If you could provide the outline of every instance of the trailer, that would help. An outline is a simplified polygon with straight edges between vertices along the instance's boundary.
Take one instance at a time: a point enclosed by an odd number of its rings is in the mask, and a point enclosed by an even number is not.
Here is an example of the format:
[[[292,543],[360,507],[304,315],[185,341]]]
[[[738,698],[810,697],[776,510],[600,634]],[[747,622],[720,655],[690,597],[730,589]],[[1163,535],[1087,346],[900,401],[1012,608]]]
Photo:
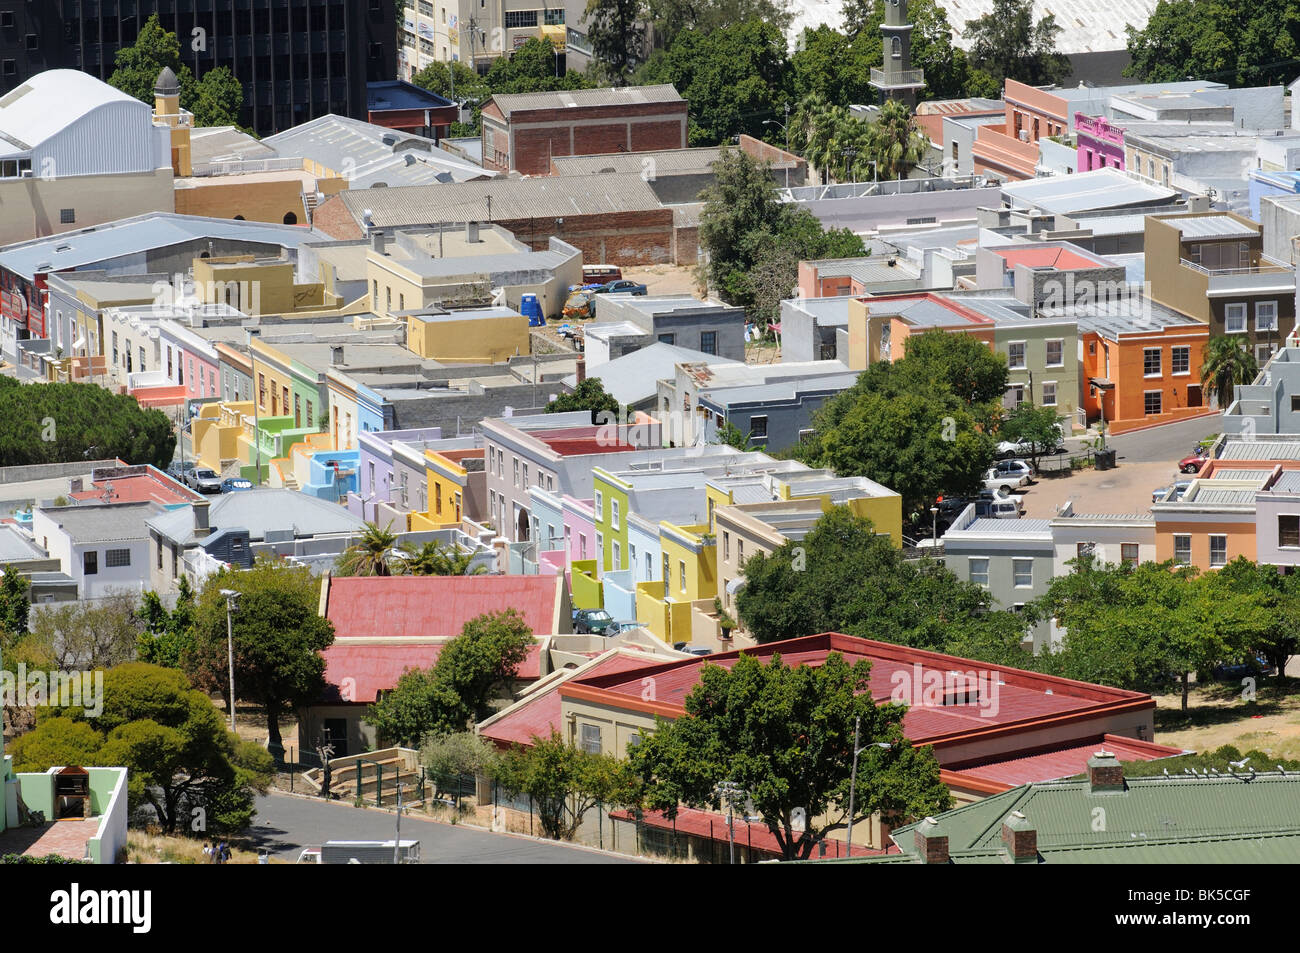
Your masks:
[[[318,847],[306,847],[299,855],[297,863],[318,864],[392,864],[396,862],[406,864],[420,864],[420,841],[403,839],[399,842],[393,840],[383,841],[329,841]],[[395,861],[395,853],[401,860]]]

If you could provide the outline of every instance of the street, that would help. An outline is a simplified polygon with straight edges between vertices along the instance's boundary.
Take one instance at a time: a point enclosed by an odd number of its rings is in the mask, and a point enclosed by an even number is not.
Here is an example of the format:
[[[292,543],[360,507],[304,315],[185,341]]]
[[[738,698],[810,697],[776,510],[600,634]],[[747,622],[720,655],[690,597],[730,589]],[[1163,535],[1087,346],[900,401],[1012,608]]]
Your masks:
[[[318,846],[326,840],[392,840],[395,833],[395,814],[359,808],[338,801],[328,802],[285,795],[272,794],[257,798],[257,817],[249,832],[258,847],[269,848],[275,858],[293,863],[304,846]],[[440,823],[404,813],[401,820],[401,839],[420,839],[423,864],[581,864],[638,863],[635,859],[554,843],[541,843],[515,835],[494,833],[464,826]]]
[[[1116,450],[1119,463],[1169,462],[1173,464],[1193,451],[1195,444],[1204,437],[1221,432],[1221,418],[1218,414],[1165,425],[1133,433],[1107,437],[1107,447]],[[1081,447],[1083,440],[1077,437],[1066,438],[1066,445],[1073,451]]]

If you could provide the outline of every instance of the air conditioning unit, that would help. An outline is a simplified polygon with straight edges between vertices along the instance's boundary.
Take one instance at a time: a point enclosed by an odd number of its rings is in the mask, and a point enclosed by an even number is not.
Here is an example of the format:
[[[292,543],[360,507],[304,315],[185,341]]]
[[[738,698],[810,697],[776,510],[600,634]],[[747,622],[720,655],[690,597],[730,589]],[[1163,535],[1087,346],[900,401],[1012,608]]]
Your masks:
[[[1028,131],[1021,129],[1018,134],[1020,141],[1025,142],[1029,142],[1029,136]]]

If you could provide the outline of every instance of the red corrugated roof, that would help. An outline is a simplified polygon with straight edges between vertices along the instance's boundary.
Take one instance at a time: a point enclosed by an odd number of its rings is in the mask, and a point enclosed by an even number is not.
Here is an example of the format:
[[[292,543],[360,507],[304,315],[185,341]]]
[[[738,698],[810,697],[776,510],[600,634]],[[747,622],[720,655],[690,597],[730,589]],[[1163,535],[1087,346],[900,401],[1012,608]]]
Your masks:
[[[1107,734],[1101,739],[1017,758],[1005,759],[953,770],[955,776],[1005,784],[1008,788],[1031,782],[1041,782],[1071,777],[1085,773],[1087,760],[1103,748],[1117,757],[1122,762],[1149,761],[1184,754],[1183,749]]]
[[[334,626],[336,638],[375,637],[445,638],[460,635],[465,623],[480,614],[516,608],[537,636],[552,634],[559,590],[556,576],[485,575],[473,576],[334,577],[330,580],[326,615]]]
[[[1102,267],[1100,263],[1069,249],[1048,246],[1046,247],[1033,247],[998,249],[992,249],[993,253],[1003,258],[1009,266],[1025,265],[1031,267],[1053,267],[1059,270],[1074,270]]]
[[[682,808],[678,812],[675,822],[666,818],[659,812],[646,812],[640,821],[647,826],[676,832],[681,835],[707,838],[716,842],[729,843],[732,836],[725,814]],[[738,850],[748,847],[778,856],[782,853],[776,838],[763,823],[750,824],[739,818],[734,818],[734,838]],[[878,856],[890,853],[902,853],[896,845],[884,850],[854,845],[851,856]],[[849,856],[848,844],[831,838],[827,840],[827,857]],[[632,813],[625,810],[610,811],[610,817],[622,820],[634,820]],[[815,849],[811,859],[817,859],[822,855]]]
[[[325,661],[326,701],[370,704],[375,702],[379,691],[389,690],[395,687],[402,673],[408,669],[424,669],[434,665],[445,643],[416,643],[405,645],[336,642],[322,652]]]
[[[481,729],[482,736],[502,745],[529,745],[533,737],[547,737],[560,727],[561,697],[557,689],[562,682],[558,680],[553,686],[537,694],[497,720]],[[633,655],[618,651],[589,669],[586,674],[592,675],[620,673],[644,668],[659,661],[656,657],[648,655]]]
[[[91,483],[92,489],[69,494],[70,498],[81,501],[102,499],[106,490],[111,489],[111,503],[144,502],[155,502],[165,505],[185,504],[201,499],[201,495],[180,484],[160,473],[143,473],[130,475]]]

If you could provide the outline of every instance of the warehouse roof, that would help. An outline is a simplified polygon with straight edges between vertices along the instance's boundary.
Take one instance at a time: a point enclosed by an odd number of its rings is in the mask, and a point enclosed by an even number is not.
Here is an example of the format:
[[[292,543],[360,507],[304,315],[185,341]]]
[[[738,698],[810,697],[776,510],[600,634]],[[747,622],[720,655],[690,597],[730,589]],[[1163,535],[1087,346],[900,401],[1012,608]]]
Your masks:
[[[63,131],[96,109],[118,103],[136,104],[140,101],[81,70],[55,69],[36,74],[0,98],[0,152],[7,153],[28,151]]]
[[[1058,214],[1069,214],[1092,210],[1151,205],[1173,202],[1179,194],[1176,190],[1139,181],[1115,169],[1106,168],[1067,176],[1052,176],[1007,183],[1001,186],[1002,195],[1015,207],[1032,207]]]
[[[618,106],[659,102],[664,103],[686,103],[671,84],[613,87],[578,90],[494,95],[490,101],[496,105],[503,115],[508,118],[513,112],[529,110],[546,110],[568,108]]]

